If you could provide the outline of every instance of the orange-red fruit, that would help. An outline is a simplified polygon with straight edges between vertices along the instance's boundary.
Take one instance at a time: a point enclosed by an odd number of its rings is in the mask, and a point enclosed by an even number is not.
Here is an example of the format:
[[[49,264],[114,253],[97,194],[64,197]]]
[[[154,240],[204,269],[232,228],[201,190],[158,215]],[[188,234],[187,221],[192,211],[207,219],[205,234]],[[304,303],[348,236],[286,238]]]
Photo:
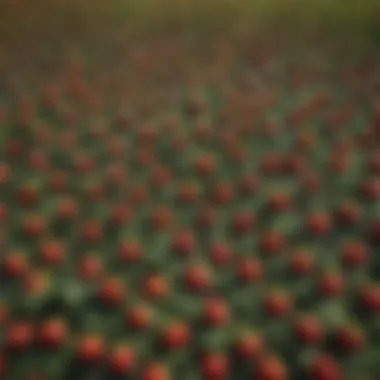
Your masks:
[[[205,154],[200,156],[195,160],[194,164],[194,168],[196,172],[200,175],[207,176],[211,175],[215,172],[216,168],[216,160],[214,156]]]
[[[39,339],[42,344],[49,347],[54,348],[61,346],[65,341],[67,337],[68,332],[68,328],[66,324],[63,320],[59,319],[52,319],[43,322],[40,327],[39,332]]]
[[[150,309],[142,305],[137,305],[139,306],[134,306],[132,309],[127,312],[126,321],[129,326],[136,330],[144,330],[150,327],[153,318],[152,313]]]
[[[238,264],[237,272],[240,280],[246,283],[255,283],[261,281],[264,271],[263,266],[260,260],[256,258],[247,258],[242,260]]]
[[[166,278],[161,275],[157,274],[153,274],[155,275],[151,275],[145,280],[144,285],[144,292],[147,297],[151,299],[159,299],[164,297],[168,295],[169,291],[169,285],[166,279]]]
[[[206,299],[204,303],[203,309],[203,313],[204,319],[206,323],[212,326],[222,326],[227,324],[230,322],[231,318],[230,310],[227,304],[224,300],[217,298],[213,298],[209,299]]]
[[[275,231],[270,231],[266,233],[265,233],[263,237],[261,238],[260,243],[260,247],[262,251],[266,254],[273,256],[273,255],[277,255],[282,252],[281,251],[285,249],[286,243],[284,236],[279,232]]]
[[[368,311],[375,313],[379,313],[380,311],[380,285],[376,284],[370,284],[368,285],[367,285],[360,291],[359,298],[361,305]]]
[[[147,365],[143,371],[141,378],[143,380],[171,380],[171,377],[168,369],[165,364],[158,362],[152,362]]]
[[[328,355],[321,355],[314,359],[309,369],[310,376],[312,380],[343,380],[343,371],[341,367],[337,361],[332,357]]]
[[[79,359],[89,363],[96,363],[104,358],[105,351],[106,349],[104,340],[99,336],[86,336],[79,342],[78,351],[78,355]]]
[[[186,255],[190,253],[195,250],[196,244],[196,239],[193,233],[190,231],[185,230],[181,232],[176,235],[172,244],[173,248],[173,250],[177,253],[181,255]]]
[[[3,264],[3,268],[4,272],[7,276],[15,278],[19,278],[25,275],[29,267],[29,263],[28,262],[27,257],[20,253],[14,252],[16,253],[10,253],[4,257]]]
[[[124,374],[129,373],[135,369],[137,358],[135,351],[131,347],[124,345],[122,345],[115,348],[111,353],[109,357],[109,364],[112,371],[119,374]]]
[[[256,375],[255,379],[260,380],[286,380],[289,378],[289,374],[287,368],[283,362],[278,358],[272,355],[268,355],[263,357],[262,357],[260,361],[258,362],[256,371]]]
[[[12,349],[25,349],[29,348],[33,341],[34,337],[34,331],[33,327],[29,322],[23,321],[14,322],[9,326],[7,328],[5,336],[5,342],[6,346]]]
[[[185,279],[186,284],[190,290],[200,292],[211,287],[213,280],[212,276],[209,270],[205,267],[199,264],[195,264],[187,268]]]
[[[295,333],[298,339],[304,343],[308,344],[312,344],[319,343],[323,341],[325,337],[325,332],[320,322],[317,318],[310,316],[306,316],[297,321],[295,325]]]
[[[191,331],[188,325],[184,323],[180,322],[176,322],[166,328],[163,335],[163,339],[164,343],[168,348],[173,349],[178,349],[188,345],[191,338]]]
[[[349,266],[354,268],[359,266],[359,267],[369,262],[369,249],[364,243],[360,242],[352,241],[343,246],[341,250],[341,256],[343,263]]]
[[[335,213],[335,216],[338,222],[343,225],[351,226],[356,224],[360,220],[361,214],[360,206],[353,202],[345,201],[339,205]]]
[[[205,380],[218,380],[225,379],[229,377],[229,369],[230,364],[227,356],[223,354],[219,353],[208,353],[203,357],[201,367],[202,373]]]
[[[315,264],[314,258],[311,255],[304,251],[301,251],[294,253],[290,259],[289,265],[292,272],[294,274],[298,276],[306,276],[311,273],[314,268]]]
[[[259,334],[251,333],[243,334],[237,339],[235,346],[237,354],[242,358],[250,360],[255,359],[261,355],[264,349],[265,344],[263,338]]]
[[[234,254],[231,247],[230,246],[227,242],[217,242],[212,245],[210,249],[210,257],[214,264],[219,265],[226,265],[226,264],[230,263],[233,258]]]
[[[125,300],[126,296],[126,286],[123,281],[117,278],[108,278],[101,286],[99,292],[100,299],[104,302],[112,306],[116,306],[121,304]]]
[[[135,241],[126,241],[122,242],[119,248],[119,256],[122,261],[128,263],[133,263],[138,261],[142,258],[143,254],[143,248],[142,246],[139,242]]]
[[[59,266],[64,260],[65,256],[65,249],[63,245],[58,241],[53,240],[43,243],[43,244],[40,251],[43,262],[49,265],[55,266]]]
[[[40,237],[45,232],[46,228],[46,222],[43,216],[39,215],[31,215],[24,220],[23,225],[23,229],[25,233],[28,237],[35,238]]]
[[[345,288],[345,282],[342,276],[338,273],[325,273],[319,280],[319,285],[318,285],[320,293],[325,297],[327,297],[331,298],[340,296],[343,292]]]
[[[293,300],[285,293],[280,292],[276,291],[267,295],[264,300],[264,306],[265,310],[269,316],[274,317],[281,317],[286,315],[292,310],[293,306]]]
[[[96,256],[85,256],[81,261],[79,265],[79,271],[80,275],[83,280],[89,281],[97,279],[102,275],[103,271],[103,264],[100,258]]]
[[[311,215],[307,218],[306,225],[307,229],[312,235],[319,236],[324,236],[328,234],[332,231],[332,227],[333,227],[331,219],[329,215],[325,213],[321,212],[319,213],[315,213]]]

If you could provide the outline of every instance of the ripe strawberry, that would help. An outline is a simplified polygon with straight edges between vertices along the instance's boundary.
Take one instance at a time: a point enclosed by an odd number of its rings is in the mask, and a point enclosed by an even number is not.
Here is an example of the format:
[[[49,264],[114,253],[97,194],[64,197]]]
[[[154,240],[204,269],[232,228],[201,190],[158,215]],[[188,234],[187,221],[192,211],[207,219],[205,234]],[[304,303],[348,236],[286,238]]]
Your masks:
[[[204,176],[210,176],[214,174],[217,168],[217,165],[215,157],[213,155],[205,154],[197,157],[194,163],[194,168],[197,174]]]
[[[28,258],[22,252],[14,251],[15,252],[10,252],[4,257],[2,266],[4,273],[8,276],[13,278],[17,278],[24,277],[29,269],[29,265]]]
[[[88,281],[99,279],[100,277],[103,273],[103,264],[102,260],[98,257],[94,255],[88,255],[84,257],[83,258],[79,264],[79,270],[80,276],[83,280]]]
[[[146,306],[142,305],[138,305],[133,307],[127,311],[126,320],[127,324],[135,330],[144,330],[150,327],[154,316],[152,310]]]
[[[320,278],[318,282],[318,288],[321,294],[325,297],[331,298],[335,298],[339,296],[344,292],[345,288],[345,283],[344,279],[340,273],[330,272],[332,273],[324,273]]]
[[[165,364],[158,362],[149,362],[144,368],[141,378],[143,380],[171,380],[171,376],[167,367]]]
[[[99,291],[99,296],[102,301],[109,305],[113,306],[117,306],[121,304],[126,298],[127,294],[127,289],[125,283],[121,279],[112,277],[105,280],[101,285]]]
[[[292,273],[298,276],[306,276],[310,274],[314,268],[315,266],[315,261],[314,259],[307,251],[303,250],[299,250],[294,253],[291,257],[289,263],[290,269]]]
[[[376,201],[380,199],[380,181],[376,178],[371,178],[369,179],[368,179],[363,183],[361,187],[362,193],[365,198],[370,201]]]
[[[304,316],[297,321],[295,325],[295,333],[298,339],[302,342],[308,344],[312,344],[321,343],[325,337],[325,333],[323,327],[320,322],[316,317],[310,316]]]
[[[337,361],[332,357],[326,354],[323,354],[316,357],[310,365],[309,370],[310,376],[312,380],[343,380],[343,371],[341,367]]]
[[[188,287],[191,291],[197,292],[201,292],[211,287],[213,283],[213,277],[208,268],[200,264],[193,264],[195,265],[188,266],[185,275],[185,282]]]
[[[235,192],[233,186],[229,183],[225,182],[221,182],[216,184],[213,190],[212,199],[215,202],[219,205],[226,205],[232,202],[235,196]]]
[[[244,174],[242,178],[240,179],[239,184],[239,188],[243,195],[251,195],[257,193],[259,189],[260,185],[259,179],[254,175],[252,174]]]
[[[242,333],[237,339],[235,345],[236,350],[238,355],[243,358],[248,360],[257,359],[263,353],[265,344],[263,338],[260,334],[256,333],[249,332],[247,333]]]
[[[104,341],[102,337],[97,335],[90,336],[86,336],[81,339],[78,345],[77,352],[78,358],[83,361],[91,364],[95,364],[101,361],[104,357],[106,350],[106,346]]]
[[[137,358],[136,352],[132,348],[127,345],[119,345],[113,349],[109,356],[109,364],[111,369],[114,373],[121,374],[131,373],[135,369]]]
[[[174,216],[171,210],[168,208],[162,206],[157,208],[153,211],[153,212],[151,216],[151,221],[155,229],[160,230],[164,230],[169,229],[172,225],[174,221]]]
[[[376,313],[380,312],[380,285],[376,284],[366,284],[361,290],[359,296],[359,300],[362,307],[366,310],[372,313]]]
[[[55,170],[50,174],[50,178],[48,179],[49,183],[49,188],[53,191],[58,193],[59,192],[64,192],[68,187],[70,181],[70,177],[66,171],[59,170]]]
[[[189,344],[191,337],[191,332],[190,328],[186,323],[180,322],[176,322],[169,325],[165,330],[163,334],[163,341],[166,347],[173,350],[177,350],[186,346]]]
[[[133,212],[130,206],[125,204],[117,204],[119,203],[112,205],[110,212],[110,220],[117,226],[124,226],[128,225],[130,221],[131,221],[133,216]]]
[[[153,274],[148,277],[144,282],[143,287],[144,285],[144,292],[147,297],[151,299],[159,299],[163,298],[167,296],[170,290],[170,288],[169,284],[167,280],[163,275],[157,274]]]
[[[351,201],[343,201],[338,207],[335,213],[335,216],[337,220],[340,224],[345,225],[351,226],[356,224],[359,222],[361,215],[361,210],[358,204],[355,203]]]
[[[263,266],[260,260],[256,258],[246,258],[241,260],[238,264],[237,270],[238,278],[245,283],[254,283],[259,282],[262,280],[264,272]]]
[[[282,159],[280,155],[276,153],[271,152],[262,157],[262,160],[260,164],[261,169],[265,174],[274,175],[278,174],[281,172],[282,166]]]
[[[256,372],[256,378],[259,380],[285,380],[289,379],[289,373],[287,368],[283,362],[277,357],[273,355],[266,355],[260,359],[257,365]]]
[[[256,218],[254,214],[248,211],[240,211],[234,214],[232,222],[234,231],[240,234],[246,234],[252,231],[254,228],[256,224]]]
[[[97,220],[87,220],[82,224],[81,229],[81,235],[84,240],[89,243],[99,243],[103,238],[103,227],[101,222]]]
[[[260,242],[260,247],[263,252],[268,255],[272,256],[276,256],[281,253],[281,251],[285,249],[286,243],[284,236],[279,232],[277,231],[271,231],[267,232],[261,237]]]
[[[335,338],[337,343],[341,349],[345,351],[352,352],[360,351],[364,348],[366,344],[366,340],[365,335],[363,330],[357,326],[347,325],[349,326],[343,326],[338,329],[335,334]]]
[[[33,327],[30,322],[26,321],[13,321],[7,328],[5,339],[5,345],[11,349],[19,350],[23,350],[29,348],[33,341],[34,336],[34,332]]]
[[[221,353],[211,352],[213,353],[206,353],[202,359],[201,368],[204,379],[207,380],[225,379],[229,377],[230,364],[227,356]]]
[[[195,250],[196,246],[196,239],[193,233],[189,230],[185,230],[178,233],[177,233],[172,244],[173,250],[177,253],[182,256],[187,255],[191,253]]]
[[[321,212],[310,214],[306,222],[306,227],[309,232],[310,233],[315,236],[325,236],[331,233],[333,227],[331,218],[330,217],[327,213]]]
[[[213,263],[220,266],[222,265],[226,265],[232,261],[234,254],[232,250],[232,249],[228,243],[224,241],[220,241],[213,244],[210,248],[210,257]]]
[[[149,190],[145,185],[141,183],[136,183],[138,184],[133,185],[130,192],[130,201],[134,204],[140,205],[143,204],[149,200],[150,195]],[[154,224],[154,219],[153,222]]]
[[[51,319],[42,322],[39,328],[38,338],[41,343],[45,346],[52,348],[56,348],[62,346],[65,342],[68,332],[68,327],[63,319]]]
[[[275,213],[276,214],[281,213],[287,211],[291,208],[292,202],[292,201],[289,195],[279,191],[270,196],[268,202],[268,206],[271,212]]]
[[[350,267],[356,268],[365,265],[369,260],[369,250],[367,246],[362,242],[350,241],[343,246],[341,250],[341,257],[344,264]]]
[[[65,248],[61,242],[55,240],[51,240],[42,244],[41,248],[40,249],[40,253],[42,261],[48,265],[53,266],[57,266],[61,265],[65,258]]]
[[[27,216],[23,222],[22,227],[24,232],[28,237],[33,238],[37,238],[42,236],[45,232],[47,228],[47,225],[45,219],[42,215],[37,214],[33,214],[28,216]]]
[[[231,315],[230,310],[226,302],[219,298],[208,298],[204,300],[203,311],[203,316],[206,323],[212,326],[221,326],[225,325],[229,323],[231,319]]]
[[[263,304],[265,310],[268,315],[276,318],[284,316],[288,314],[292,311],[293,307],[293,301],[289,295],[285,293],[278,291],[274,291],[267,294],[264,299]]]
[[[69,220],[73,219],[78,215],[79,211],[79,207],[75,199],[70,197],[64,197],[59,200],[57,212],[58,218],[62,220]]]
[[[21,205],[25,207],[34,207],[38,203],[40,196],[40,191],[37,186],[36,186],[32,184],[27,184],[18,189],[17,193],[17,197],[20,204]]]
[[[121,243],[119,247],[119,256],[122,261],[128,263],[134,263],[141,260],[143,256],[144,252],[144,250],[142,246],[139,242],[135,241],[128,241],[126,240],[122,242]]]

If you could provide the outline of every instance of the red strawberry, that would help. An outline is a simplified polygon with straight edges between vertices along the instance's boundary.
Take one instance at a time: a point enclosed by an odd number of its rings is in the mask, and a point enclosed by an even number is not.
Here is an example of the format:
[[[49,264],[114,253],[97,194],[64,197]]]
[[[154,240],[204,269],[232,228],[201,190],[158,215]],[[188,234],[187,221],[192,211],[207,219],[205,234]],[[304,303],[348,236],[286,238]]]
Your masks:
[[[13,278],[19,278],[25,276],[29,268],[29,263],[27,258],[24,254],[20,252],[15,251],[9,253],[4,257],[3,262],[3,270],[6,275]]]
[[[79,359],[85,362],[91,363],[93,364],[97,363],[104,358],[106,348],[104,340],[101,336],[93,335],[95,336],[87,336],[83,337],[79,343],[78,348],[78,352],[77,352]]]
[[[53,171],[50,175],[49,182],[49,187],[55,192],[62,192],[67,189],[69,182],[69,177],[68,173],[64,171],[60,171],[56,170],[57,171]]]
[[[310,215],[307,219],[306,224],[307,229],[312,235],[319,236],[324,236],[330,233],[331,232],[333,227],[332,222],[330,217],[327,213],[321,212],[317,212],[319,213],[314,213]]]
[[[308,344],[312,344],[319,343],[323,341],[325,337],[325,333],[323,327],[318,319],[312,316],[305,316],[298,320],[295,325],[295,333],[298,339],[304,343]]]
[[[28,272],[28,274],[26,278],[25,277],[24,288],[25,293],[29,296],[38,296],[44,292],[46,291],[50,284],[49,278],[45,273],[37,271],[30,271],[32,272]]]
[[[31,238],[36,238],[42,236],[46,230],[47,227],[46,222],[43,216],[41,215],[36,214],[32,214],[25,218],[23,222],[23,229],[26,235]]]
[[[217,165],[216,160],[214,156],[209,154],[205,154],[197,157],[194,163],[194,168],[196,172],[200,175],[204,176],[208,176],[212,175],[216,171]]]
[[[28,184],[19,189],[17,193],[17,197],[19,201],[20,205],[21,205],[25,207],[32,207],[36,205],[40,197],[39,191],[38,187]]]
[[[264,173],[269,174],[279,174],[281,171],[282,159],[279,154],[273,153],[269,153],[263,157],[260,166],[261,164],[261,169]]]
[[[43,261],[45,263],[52,266],[58,266],[64,261],[65,257],[65,248],[61,242],[53,240],[51,240],[46,242],[41,246],[40,255],[41,253],[41,258]]]
[[[338,207],[335,214],[338,222],[344,225],[355,225],[360,220],[361,214],[361,210],[358,204],[355,203],[350,201],[343,201]]]
[[[368,311],[375,313],[376,313],[380,312],[380,285],[376,284],[369,284],[365,286],[364,286],[359,295],[360,304]]]
[[[356,326],[348,325],[350,326],[344,326],[339,328],[335,335],[335,338],[340,348],[346,351],[350,352],[354,352],[362,350],[366,344],[366,340],[365,335],[363,330]]]
[[[99,278],[103,273],[103,264],[100,258],[96,256],[92,255],[88,255],[83,258],[79,264],[79,272],[82,279],[88,281],[94,280]]]
[[[344,292],[345,288],[345,283],[344,279],[341,274],[332,272],[333,273],[327,273],[323,274],[321,278],[319,279],[319,283],[318,287],[321,294],[325,297],[332,298],[340,296]]]
[[[323,184],[322,180],[318,174],[310,172],[306,172],[306,174],[301,177],[301,187],[306,194],[313,195],[311,194],[316,194],[323,188]]]
[[[0,163],[0,186],[2,186],[8,183],[11,177],[11,169],[9,165],[5,163]]]
[[[231,321],[231,316],[230,311],[227,304],[224,300],[217,298],[209,298],[205,300],[203,311],[203,315],[205,320],[209,325],[216,326],[222,326],[227,324]]]
[[[171,227],[174,221],[174,216],[172,212],[169,208],[163,207],[162,206],[155,209],[151,216],[151,221],[154,227],[159,230],[163,230],[167,229]]]
[[[266,355],[260,359],[257,365],[256,372],[256,376],[257,380],[285,380],[289,379],[289,375],[288,370],[284,363],[277,357],[273,355]]]
[[[191,231],[187,230],[186,230],[179,232],[174,238],[174,240],[172,244],[174,251],[180,255],[185,255],[189,254],[195,250],[196,246],[196,239],[194,235]]]
[[[262,281],[264,271],[263,266],[260,260],[256,258],[247,258],[242,260],[238,264],[237,272],[240,280],[246,283],[254,283]]]
[[[171,380],[171,377],[168,369],[165,365],[165,364],[158,362],[150,362],[144,368],[141,378],[143,380]]]
[[[178,191],[178,198],[179,198],[181,202],[188,203],[194,203],[199,200],[199,199],[201,195],[201,189],[198,183],[188,181],[181,184],[180,185]]]
[[[109,356],[109,364],[113,372],[120,374],[124,374],[132,372],[135,368],[137,360],[137,356],[134,350],[130,347],[126,345],[120,345],[113,349]]]
[[[286,244],[285,238],[284,237],[280,232],[276,231],[269,231],[263,235],[260,242],[260,246],[263,252],[271,256],[275,256],[279,254],[285,248]]]
[[[264,347],[264,340],[260,335],[256,333],[252,333],[248,332],[248,333],[241,334],[238,338],[236,342],[236,350],[239,356],[245,359],[251,360],[256,359],[263,353]]]
[[[367,264],[369,260],[369,250],[367,246],[362,242],[350,241],[343,246],[341,252],[342,262],[348,266],[355,268]]]
[[[363,195],[367,200],[372,201],[376,201],[380,199],[380,181],[376,178],[370,178],[363,183],[361,188],[362,190]]]
[[[27,321],[18,321],[13,323],[9,326],[7,328],[5,339],[5,343],[8,348],[14,349],[21,350],[29,348],[33,341],[34,335],[33,326]]]
[[[29,166],[30,166],[32,170],[39,171],[47,170],[49,167],[50,161],[49,163],[49,158],[46,154],[41,151],[35,149],[30,152],[28,159]]]
[[[259,180],[255,175],[251,174],[245,174],[241,179],[240,181],[239,188],[242,193],[246,195],[249,195],[254,194],[259,190],[259,186],[260,186]]]
[[[99,295],[101,300],[106,303],[110,305],[115,306],[119,305],[126,299],[126,295],[127,291],[126,286],[122,280],[118,278],[109,278],[100,286]]]
[[[142,259],[144,252],[142,245],[139,242],[135,241],[123,241],[120,246],[119,249],[119,256],[122,261],[128,263],[133,263],[138,261]]]
[[[229,377],[229,368],[230,364],[227,356],[223,354],[219,353],[207,353],[203,358],[201,367],[203,375],[205,380],[217,380],[225,379]]]
[[[200,264],[196,264],[188,267],[186,273],[185,277],[185,281],[190,290],[199,292],[204,290],[210,288],[213,282],[213,277],[209,270],[204,266]]]
[[[130,206],[126,204],[117,204],[113,205],[110,211],[110,218],[113,223],[118,226],[123,226],[128,225],[128,223],[132,220],[133,214],[132,210]]]
[[[223,182],[216,184],[214,189],[213,190],[213,201],[220,205],[225,205],[233,201],[235,195],[233,186],[232,185],[226,182]]]
[[[88,220],[83,223],[81,227],[81,233],[82,237],[86,242],[93,243],[97,243],[103,239],[103,227],[100,221],[96,220]]]
[[[150,327],[151,324],[153,319],[153,315],[152,310],[147,307],[143,305],[137,305],[130,309],[127,313],[126,320],[127,318],[127,324],[136,330],[144,330]]]
[[[314,359],[310,366],[309,370],[310,374],[312,380],[343,380],[343,371],[341,367],[337,361],[332,357],[328,355],[320,355]]]
[[[236,232],[240,234],[243,234],[248,233],[252,231],[256,224],[256,218],[254,214],[248,211],[241,211],[236,213],[233,217],[233,227]]]
[[[266,295],[264,299],[264,308],[267,314],[272,317],[281,317],[286,315],[290,313],[293,308],[293,300],[285,293],[279,291],[275,291]]]
[[[310,274],[314,268],[315,264],[315,261],[313,257],[307,252],[303,250],[302,250],[295,252],[290,259],[289,265],[292,272],[298,276],[306,276]]]
[[[277,214],[278,213],[284,212],[290,209],[292,204],[292,203],[291,199],[289,195],[279,191],[270,196],[268,203],[269,208],[272,212]]]
[[[227,242],[222,241],[220,242],[214,243],[210,248],[210,257],[214,264],[219,265],[225,265],[229,263],[233,258],[234,254],[231,247],[230,246]]]
[[[177,322],[168,326],[165,330],[163,335],[163,339],[164,343],[167,347],[171,349],[176,350],[188,345],[191,338],[191,331],[189,327],[186,323]]]
[[[147,297],[151,299],[159,299],[167,296],[170,290],[169,284],[165,277],[159,274],[153,274],[155,275],[151,275],[145,280],[144,285],[144,292]]]
[[[59,319],[51,319],[43,322],[42,323],[39,330],[39,334],[38,338],[43,345],[53,348],[55,348],[63,345],[67,337],[68,332],[68,328],[66,324],[63,320]]]
[[[283,162],[283,168],[284,172],[293,175],[297,175],[306,170],[306,164],[302,156],[300,156],[295,154],[291,154],[286,157],[285,158]]]
[[[59,202],[57,213],[59,218],[63,220],[69,220],[75,218],[78,214],[78,205],[75,199],[68,197],[62,197]]]

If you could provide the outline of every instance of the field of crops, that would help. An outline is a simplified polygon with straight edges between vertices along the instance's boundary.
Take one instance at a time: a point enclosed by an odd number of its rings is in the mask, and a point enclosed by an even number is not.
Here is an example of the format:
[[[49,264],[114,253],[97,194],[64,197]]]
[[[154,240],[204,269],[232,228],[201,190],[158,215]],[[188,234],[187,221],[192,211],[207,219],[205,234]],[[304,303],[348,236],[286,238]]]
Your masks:
[[[64,0],[8,1],[0,3],[0,380],[267,380],[376,380],[380,372],[380,57],[376,46],[380,31],[376,1],[290,0],[247,1],[149,0],[112,1]]]

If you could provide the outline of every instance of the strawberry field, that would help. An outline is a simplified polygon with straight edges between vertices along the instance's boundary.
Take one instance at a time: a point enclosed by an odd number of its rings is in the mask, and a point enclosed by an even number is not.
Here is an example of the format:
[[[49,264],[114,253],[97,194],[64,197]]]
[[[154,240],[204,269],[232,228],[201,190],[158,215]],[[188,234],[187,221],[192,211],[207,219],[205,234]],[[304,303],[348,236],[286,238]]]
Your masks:
[[[0,7],[0,379],[9,380],[332,380],[373,380],[380,375],[380,118],[380,58],[377,45],[380,32],[377,2],[328,2],[314,0],[306,6],[300,1],[187,1],[71,2],[38,0],[32,5],[24,1],[4,1]]]

